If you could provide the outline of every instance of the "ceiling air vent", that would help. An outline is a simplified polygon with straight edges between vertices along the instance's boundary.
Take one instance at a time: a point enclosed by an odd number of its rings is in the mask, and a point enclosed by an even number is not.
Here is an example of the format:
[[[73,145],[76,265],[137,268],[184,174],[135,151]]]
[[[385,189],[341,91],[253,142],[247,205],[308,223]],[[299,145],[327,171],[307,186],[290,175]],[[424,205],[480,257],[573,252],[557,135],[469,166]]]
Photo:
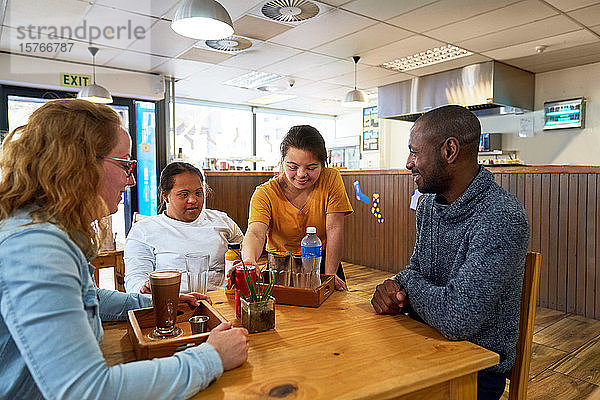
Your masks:
[[[209,47],[216,50],[228,52],[236,52],[248,49],[252,46],[252,42],[250,40],[237,36],[232,36],[225,39],[215,40],[206,40],[205,44]]]
[[[319,13],[319,7],[314,2],[306,0],[272,0],[263,5],[261,11],[263,15],[273,20],[281,22],[300,22],[311,18]]]

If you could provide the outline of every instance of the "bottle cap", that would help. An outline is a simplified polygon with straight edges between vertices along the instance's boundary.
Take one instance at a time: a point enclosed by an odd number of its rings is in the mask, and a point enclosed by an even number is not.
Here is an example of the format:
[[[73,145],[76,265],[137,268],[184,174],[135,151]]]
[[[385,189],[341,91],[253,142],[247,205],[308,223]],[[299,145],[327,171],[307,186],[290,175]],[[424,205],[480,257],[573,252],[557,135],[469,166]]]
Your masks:
[[[307,227],[306,229],[306,233],[311,234],[315,234],[316,232],[316,227]]]
[[[241,248],[241,244],[239,243],[228,243],[228,249],[239,249]]]

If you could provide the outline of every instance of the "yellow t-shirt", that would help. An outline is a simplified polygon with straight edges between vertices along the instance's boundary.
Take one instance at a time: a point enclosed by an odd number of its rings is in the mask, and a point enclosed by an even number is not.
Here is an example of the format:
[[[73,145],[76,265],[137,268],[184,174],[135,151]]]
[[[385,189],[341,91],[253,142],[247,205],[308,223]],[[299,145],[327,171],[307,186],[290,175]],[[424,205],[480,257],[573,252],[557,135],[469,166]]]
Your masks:
[[[306,227],[311,226],[316,227],[317,233],[324,247],[326,240],[326,214],[340,212],[347,215],[353,212],[339,170],[324,167],[305,206],[300,210],[288,201],[275,177],[256,188],[250,202],[249,223],[256,222],[265,223],[268,227],[266,248],[268,252],[279,251],[286,251],[296,254],[300,254],[300,244],[302,239],[306,234]]]

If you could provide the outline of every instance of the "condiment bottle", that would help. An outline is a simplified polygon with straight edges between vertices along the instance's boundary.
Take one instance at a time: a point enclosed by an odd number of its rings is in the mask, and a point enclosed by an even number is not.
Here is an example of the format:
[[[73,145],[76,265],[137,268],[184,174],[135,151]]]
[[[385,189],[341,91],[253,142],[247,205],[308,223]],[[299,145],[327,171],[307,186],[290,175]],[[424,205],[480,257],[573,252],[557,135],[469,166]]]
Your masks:
[[[228,295],[235,295],[235,288],[227,289],[227,285],[229,280],[228,275],[229,271],[233,268],[235,261],[241,261],[241,247],[240,243],[229,243],[227,252],[225,254],[225,293]]]

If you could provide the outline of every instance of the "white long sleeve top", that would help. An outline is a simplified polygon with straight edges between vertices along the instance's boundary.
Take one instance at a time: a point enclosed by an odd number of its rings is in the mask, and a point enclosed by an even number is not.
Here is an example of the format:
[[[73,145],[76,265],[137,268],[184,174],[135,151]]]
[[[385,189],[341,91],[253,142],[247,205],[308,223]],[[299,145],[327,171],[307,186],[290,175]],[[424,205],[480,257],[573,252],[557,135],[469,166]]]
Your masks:
[[[224,212],[208,209],[203,209],[197,219],[192,222],[184,222],[170,218],[165,213],[145,218],[133,225],[127,237],[124,250],[125,272],[125,288],[127,292],[138,293],[149,277],[150,271],[175,269],[185,272],[186,267],[185,255],[192,253],[204,253],[210,256],[209,265],[208,290],[222,289],[224,282],[224,257],[228,243],[243,242],[243,233],[234,221]],[[181,292],[187,292],[187,282],[182,275]]]

